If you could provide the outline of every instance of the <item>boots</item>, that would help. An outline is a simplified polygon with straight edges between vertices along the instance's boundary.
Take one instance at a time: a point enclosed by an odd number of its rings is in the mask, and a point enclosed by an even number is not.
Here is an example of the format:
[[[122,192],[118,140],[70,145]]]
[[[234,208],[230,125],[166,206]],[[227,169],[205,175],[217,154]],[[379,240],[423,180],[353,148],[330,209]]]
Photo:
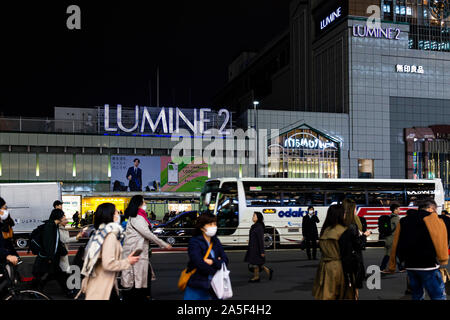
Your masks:
[[[259,273],[259,268],[257,265],[254,269],[254,277],[248,281],[251,283],[260,282]]]

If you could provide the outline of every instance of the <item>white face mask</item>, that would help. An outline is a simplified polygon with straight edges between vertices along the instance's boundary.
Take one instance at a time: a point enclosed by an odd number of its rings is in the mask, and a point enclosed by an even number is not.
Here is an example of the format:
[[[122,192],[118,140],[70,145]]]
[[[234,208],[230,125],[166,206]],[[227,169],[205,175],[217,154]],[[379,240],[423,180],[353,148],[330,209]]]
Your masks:
[[[147,209],[147,207],[145,203],[141,208],[142,208],[142,210],[146,211]]]
[[[314,211],[312,210],[310,210],[309,213],[309,215],[313,215]]]
[[[9,216],[9,211],[7,210],[3,210],[3,215],[0,216],[0,218],[2,221],[6,220]]]
[[[210,237],[212,237],[216,235],[217,231],[217,227],[208,227],[207,229],[206,227],[206,231],[205,234]]]

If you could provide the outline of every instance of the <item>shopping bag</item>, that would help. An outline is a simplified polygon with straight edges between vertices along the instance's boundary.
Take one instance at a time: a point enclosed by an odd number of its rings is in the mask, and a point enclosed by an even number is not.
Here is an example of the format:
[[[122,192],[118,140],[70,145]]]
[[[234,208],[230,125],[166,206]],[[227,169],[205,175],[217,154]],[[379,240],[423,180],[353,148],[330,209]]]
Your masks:
[[[222,265],[221,269],[217,271],[215,275],[213,277],[211,283],[211,285],[218,299],[228,299],[232,297],[233,295],[230,278],[229,275],[230,272],[226,267],[225,263],[222,263]]]

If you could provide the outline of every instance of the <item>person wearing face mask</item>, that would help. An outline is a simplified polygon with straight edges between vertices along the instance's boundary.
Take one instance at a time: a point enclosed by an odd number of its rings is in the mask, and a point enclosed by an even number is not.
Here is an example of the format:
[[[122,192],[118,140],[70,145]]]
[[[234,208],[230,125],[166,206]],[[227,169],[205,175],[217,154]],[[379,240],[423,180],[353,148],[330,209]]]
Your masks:
[[[151,224],[147,217],[146,206],[143,196],[136,195],[131,198],[129,205],[125,211],[125,217],[128,221],[126,227],[124,244],[123,245],[123,257],[125,257],[137,249],[142,249],[139,262],[122,272],[121,277],[121,285],[129,290],[124,290],[124,300],[131,301],[147,301],[151,299],[151,281],[156,280],[155,274],[151,265],[149,258],[150,241],[156,244],[163,249],[171,249],[171,245],[158,238],[151,230]]]
[[[134,251],[128,256],[122,259],[122,247],[120,242],[124,236],[123,229],[120,224],[120,215],[114,204],[110,203],[104,203],[99,205],[94,215],[94,225],[95,231],[91,236],[86,248],[83,266],[81,273],[84,277],[82,282],[81,289],[75,299],[77,299],[83,292],[86,300],[107,300],[120,301],[117,279],[118,273],[129,268],[140,260],[140,256],[134,256]]]
[[[217,218],[214,214],[208,213],[204,213],[198,217],[195,228],[194,235],[189,241],[188,250],[189,260],[187,270],[190,271],[196,268],[196,272],[190,277],[185,290],[184,296],[184,300],[216,300],[217,298],[211,286],[211,281],[215,273],[222,268],[222,263],[228,264],[228,258],[219,240],[216,235],[217,231]],[[211,246],[209,255],[205,258],[206,253]]]
[[[3,230],[7,230],[8,235],[13,232],[11,230],[11,225],[8,221],[12,222],[12,226],[14,225],[14,221],[11,219],[6,203],[4,199],[0,197],[0,228],[2,232],[0,235],[0,263],[4,264],[8,262],[16,266],[19,263],[20,259],[12,243],[12,238],[8,237],[5,237],[5,234]]]
[[[10,212],[8,208],[4,199],[0,197],[0,231],[1,229],[3,239],[5,240],[10,251],[11,250],[18,258],[18,255],[14,247],[13,239],[14,235],[13,228],[15,225],[15,223],[11,216]],[[20,257],[18,261],[21,261]]]
[[[314,210],[314,207],[310,206],[308,209],[308,214],[303,217],[302,226],[303,241],[305,241],[308,260],[311,260],[311,247],[312,249],[312,258],[316,261],[317,246],[318,236],[317,223],[320,222]]]

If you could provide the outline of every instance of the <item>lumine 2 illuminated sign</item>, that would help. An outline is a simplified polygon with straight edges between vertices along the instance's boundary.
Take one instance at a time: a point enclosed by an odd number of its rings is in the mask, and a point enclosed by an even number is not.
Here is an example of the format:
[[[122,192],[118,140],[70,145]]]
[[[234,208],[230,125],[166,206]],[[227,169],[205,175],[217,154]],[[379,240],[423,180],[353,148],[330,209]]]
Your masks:
[[[136,106],[134,112],[134,123],[132,127],[125,127],[122,120],[123,114],[121,105],[117,105],[116,116],[117,127],[113,127],[111,119],[111,113],[109,105],[104,105],[104,130],[107,132],[120,132],[130,133],[134,132],[145,133],[148,126],[152,133],[158,132],[169,133],[178,133],[180,128],[180,120],[185,123],[186,128],[196,134],[211,134],[206,125],[212,121],[210,117],[212,110],[208,108],[192,109],[193,113],[192,119],[190,119],[178,108],[158,108],[158,116],[152,118],[150,111],[147,107],[143,107],[141,112],[139,106]],[[229,110],[222,109],[217,112],[218,117],[225,116],[219,130],[219,134],[229,134],[226,129],[229,124],[231,119]]]
[[[400,38],[401,30],[397,28],[370,28],[366,25],[362,26],[363,25],[354,25],[353,28],[353,35],[354,37],[373,38],[383,38],[391,40],[399,40]]]

